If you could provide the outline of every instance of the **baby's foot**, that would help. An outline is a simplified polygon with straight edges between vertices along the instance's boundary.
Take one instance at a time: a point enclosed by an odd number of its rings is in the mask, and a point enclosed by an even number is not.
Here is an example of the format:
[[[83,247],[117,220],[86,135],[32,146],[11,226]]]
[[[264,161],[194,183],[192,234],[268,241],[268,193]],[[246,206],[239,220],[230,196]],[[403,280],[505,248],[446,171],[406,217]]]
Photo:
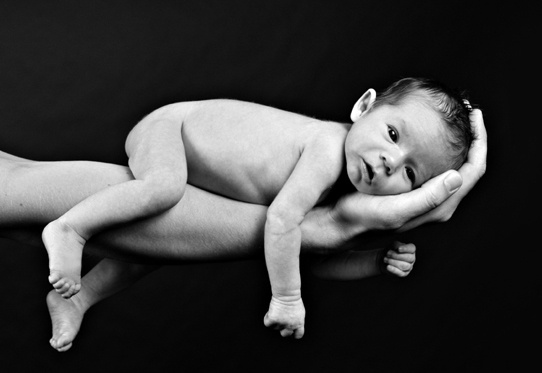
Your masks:
[[[51,346],[60,352],[70,349],[75,338],[80,328],[84,314],[84,309],[79,301],[78,296],[67,299],[62,298],[59,294],[52,290],[48,294],[46,300],[52,323],[52,337],[50,341]]]
[[[42,235],[42,239],[48,253],[50,274],[49,281],[53,286],[57,292],[65,298],[69,298],[75,294],[80,290],[81,272],[81,264],[83,248],[86,240],[79,235],[75,230],[68,225],[58,220],[55,220],[47,225],[43,231]]]

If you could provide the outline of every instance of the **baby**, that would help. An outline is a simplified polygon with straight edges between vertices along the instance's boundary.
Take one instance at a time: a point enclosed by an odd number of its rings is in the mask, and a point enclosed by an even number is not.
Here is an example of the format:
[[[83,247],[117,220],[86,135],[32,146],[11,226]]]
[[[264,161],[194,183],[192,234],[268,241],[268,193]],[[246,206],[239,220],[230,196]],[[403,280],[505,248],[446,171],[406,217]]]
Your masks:
[[[179,203],[187,183],[230,198],[250,203],[269,205],[264,237],[265,257],[273,295],[263,323],[281,330],[282,336],[303,337],[305,311],[302,300],[299,261],[301,234],[300,225],[306,213],[328,196],[333,186],[344,178],[359,192],[371,194],[396,194],[409,191],[420,186],[427,180],[451,168],[458,169],[465,160],[473,137],[469,120],[469,106],[462,97],[436,82],[426,79],[405,78],[395,83],[378,95],[371,88],[356,102],[351,114],[352,124],[325,122],[257,104],[228,100],[212,100],[171,104],[152,112],[133,128],[126,140],[126,150],[134,180],[109,187],[80,202],[62,216],[45,227],[42,237],[49,256],[50,282],[59,294],[68,299],[79,291],[82,253],[86,241],[95,234],[116,225],[162,213]]]

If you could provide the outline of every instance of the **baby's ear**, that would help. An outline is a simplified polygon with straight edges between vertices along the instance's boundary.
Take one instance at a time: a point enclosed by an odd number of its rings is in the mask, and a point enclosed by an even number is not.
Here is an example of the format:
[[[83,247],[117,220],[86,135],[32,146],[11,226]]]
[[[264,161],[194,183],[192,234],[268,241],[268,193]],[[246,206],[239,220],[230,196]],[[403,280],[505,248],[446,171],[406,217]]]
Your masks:
[[[366,91],[355,104],[351,112],[351,116],[352,123],[359,119],[364,112],[372,105],[376,98],[376,94],[375,90],[371,88]]]

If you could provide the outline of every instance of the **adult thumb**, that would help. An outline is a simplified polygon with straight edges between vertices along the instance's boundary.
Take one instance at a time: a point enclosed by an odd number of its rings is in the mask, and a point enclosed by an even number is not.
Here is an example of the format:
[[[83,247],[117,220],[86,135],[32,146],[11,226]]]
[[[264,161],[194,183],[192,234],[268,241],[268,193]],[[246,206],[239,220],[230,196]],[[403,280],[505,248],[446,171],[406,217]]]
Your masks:
[[[404,214],[403,216],[405,224],[398,231],[405,231],[430,221],[434,220],[433,212],[461,187],[463,180],[460,174],[454,170],[450,170],[428,181],[420,188],[409,193],[410,197],[403,207]]]
[[[449,171],[444,180],[444,184],[449,194],[452,194],[456,192],[461,186],[463,181],[461,175],[456,171]]]

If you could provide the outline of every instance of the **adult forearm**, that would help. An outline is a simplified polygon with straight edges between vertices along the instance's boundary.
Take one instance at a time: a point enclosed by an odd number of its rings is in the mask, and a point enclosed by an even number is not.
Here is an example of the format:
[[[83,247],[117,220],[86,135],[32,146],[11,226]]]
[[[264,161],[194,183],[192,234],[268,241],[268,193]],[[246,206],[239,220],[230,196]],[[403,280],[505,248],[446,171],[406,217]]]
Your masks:
[[[352,250],[315,259],[311,267],[313,273],[319,278],[331,280],[358,280],[381,274],[380,263],[382,259],[383,249],[366,250],[356,251]]]
[[[263,256],[263,234],[267,207],[244,203],[227,199],[201,190],[188,185],[184,196],[180,203],[163,214],[147,219],[122,226],[97,235],[94,240],[108,251],[102,254],[109,256],[119,254],[128,259],[139,258],[170,261],[185,260],[204,261],[241,259]]]
[[[267,207],[232,201],[189,186],[181,203],[162,215],[111,229],[96,236],[87,246],[91,249],[93,241],[105,247],[107,251],[99,250],[107,256],[127,258],[144,257],[172,260],[181,259],[223,259],[252,256],[263,253],[263,229]],[[18,161],[7,160],[4,156],[0,161],[0,182],[2,186],[0,220],[0,229],[6,236],[22,241],[39,243],[40,227],[57,218],[83,199],[109,186],[134,179],[127,167],[97,162],[36,162],[24,160]]]
[[[86,248],[94,249],[104,256],[125,259],[145,258],[169,261],[184,260],[224,260],[263,256],[263,240],[267,206],[250,204],[232,200],[209,193],[189,185],[183,198],[179,204],[165,213],[155,217],[117,227],[97,235],[89,241]],[[112,185],[133,179],[128,167],[98,162],[58,162],[4,161],[0,165],[3,172],[0,219],[0,230],[12,238],[22,241],[40,243],[40,227],[59,217],[76,204],[88,196]],[[317,208],[307,215],[301,226],[303,251],[322,251],[335,249],[351,238],[345,235],[338,222],[333,219],[326,208]]]
[[[357,244],[356,237],[368,231],[360,224],[355,224],[337,219],[333,213],[336,209],[332,206],[316,207],[308,213],[301,225],[302,235],[302,251],[323,254],[330,254],[345,250],[352,247]]]

